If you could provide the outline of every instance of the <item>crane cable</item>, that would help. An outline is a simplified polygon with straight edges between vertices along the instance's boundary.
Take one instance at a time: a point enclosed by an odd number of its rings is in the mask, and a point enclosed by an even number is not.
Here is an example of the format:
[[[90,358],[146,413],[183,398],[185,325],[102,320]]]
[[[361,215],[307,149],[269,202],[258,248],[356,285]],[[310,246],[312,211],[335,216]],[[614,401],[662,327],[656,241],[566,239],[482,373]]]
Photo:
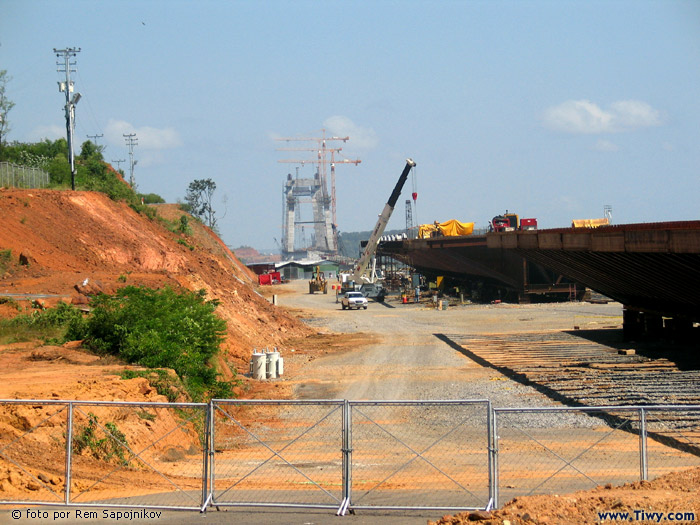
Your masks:
[[[413,209],[413,213],[412,213],[414,225],[417,227],[420,224],[418,220],[417,211],[417,196],[418,198],[417,185],[416,166],[413,166],[411,175],[412,179],[412,191]]]

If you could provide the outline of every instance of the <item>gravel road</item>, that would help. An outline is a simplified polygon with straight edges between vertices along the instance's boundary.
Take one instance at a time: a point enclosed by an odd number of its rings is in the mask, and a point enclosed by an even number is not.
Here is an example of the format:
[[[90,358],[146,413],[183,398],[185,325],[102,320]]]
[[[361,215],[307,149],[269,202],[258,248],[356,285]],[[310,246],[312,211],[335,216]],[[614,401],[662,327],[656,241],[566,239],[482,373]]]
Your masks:
[[[501,376],[498,372],[480,366],[445,342],[446,337],[458,340],[469,335],[482,334],[571,329],[577,326],[584,328],[598,328],[621,325],[622,309],[619,303],[597,304],[571,303],[528,305],[451,305],[445,310],[437,310],[429,303],[401,304],[396,297],[390,297],[385,304],[371,302],[367,310],[343,311],[333,295],[309,294],[306,281],[298,281],[287,284],[295,293],[280,296],[280,304],[305,310],[312,317],[305,322],[321,330],[345,333],[360,332],[378,334],[380,343],[353,351],[321,357],[308,364],[301,373],[295,398],[320,399],[325,398],[391,400],[489,399],[498,407],[523,406],[548,406],[556,403],[533,389]]]

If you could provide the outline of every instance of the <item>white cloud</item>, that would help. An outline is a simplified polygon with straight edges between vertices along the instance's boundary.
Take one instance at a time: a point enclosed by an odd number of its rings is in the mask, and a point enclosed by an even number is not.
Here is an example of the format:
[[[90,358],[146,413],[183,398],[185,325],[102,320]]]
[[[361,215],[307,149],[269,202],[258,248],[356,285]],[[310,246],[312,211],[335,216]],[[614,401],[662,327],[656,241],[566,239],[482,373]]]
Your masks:
[[[594,149],[598,151],[609,152],[619,151],[619,146],[609,141],[600,139],[594,146]]]
[[[40,141],[44,139],[54,140],[66,137],[66,128],[61,126],[53,125],[46,126],[40,126],[36,128],[30,132],[29,141]]]
[[[663,121],[662,113],[643,101],[628,100],[613,102],[608,109],[603,109],[593,102],[586,100],[571,100],[549,108],[544,112],[543,121],[546,126],[559,131],[580,134],[594,134],[622,132],[646,127],[662,125]]]
[[[364,128],[357,125],[348,118],[343,116],[332,116],[324,121],[323,125],[332,135],[345,137],[347,135],[350,139],[348,143],[353,150],[367,150],[376,148],[379,144],[379,140],[375,131],[370,128]]]
[[[177,131],[172,128],[164,128],[160,129],[146,126],[138,128],[127,122],[118,120],[110,119],[105,129],[105,136],[108,143],[114,146],[125,146],[125,140],[124,135],[127,134],[135,133],[139,148],[155,150],[168,149],[180,147],[183,143]]]
[[[635,128],[655,126],[661,125],[663,120],[661,113],[653,108],[645,102],[632,100],[613,102],[611,108],[620,126],[627,128]]]

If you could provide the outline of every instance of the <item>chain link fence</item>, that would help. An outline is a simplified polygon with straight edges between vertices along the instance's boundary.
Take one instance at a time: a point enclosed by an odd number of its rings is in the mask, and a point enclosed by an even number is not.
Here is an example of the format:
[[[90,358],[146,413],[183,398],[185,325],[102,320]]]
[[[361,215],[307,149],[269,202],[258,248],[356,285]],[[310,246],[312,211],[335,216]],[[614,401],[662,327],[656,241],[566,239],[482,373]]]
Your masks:
[[[50,180],[49,174],[39,168],[22,166],[6,162],[0,162],[0,187],[33,188],[44,188],[48,187]]]
[[[211,504],[218,506],[297,506],[338,509],[344,497],[343,472],[344,464],[343,447],[345,431],[343,401],[252,401],[217,401],[213,402],[211,469]]]
[[[414,509],[451,510],[484,509],[489,505],[490,497],[489,434],[488,430],[489,412],[489,401],[349,401],[351,438],[350,442],[352,474],[348,504],[355,509]]]
[[[164,508],[200,510],[206,494],[207,405],[156,403],[144,404],[121,402],[33,401],[0,401],[0,463],[7,474],[7,479],[0,478],[0,503],[62,504],[66,505]]]
[[[336,400],[302,401],[214,400],[207,404],[142,403],[47,400],[0,400],[0,504],[52,505],[203,510],[213,507],[301,507],[331,509],[341,515],[352,509],[459,510],[492,508],[516,496],[561,493],[652,478],[669,472],[700,465],[700,406],[492,408],[488,401],[358,401]]]
[[[518,496],[571,492],[590,489],[610,483],[617,484],[649,479],[676,470],[700,466],[700,406],[612,406],[599,407],[495,408],[493,441],[496,460],[495,475],[495,505]]]

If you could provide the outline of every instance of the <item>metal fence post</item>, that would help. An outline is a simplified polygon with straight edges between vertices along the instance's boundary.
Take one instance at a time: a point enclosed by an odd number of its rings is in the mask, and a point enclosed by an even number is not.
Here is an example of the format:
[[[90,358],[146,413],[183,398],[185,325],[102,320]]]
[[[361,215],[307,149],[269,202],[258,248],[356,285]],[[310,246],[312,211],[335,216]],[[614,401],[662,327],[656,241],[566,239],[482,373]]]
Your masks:
[[[343,488],[342,493],[343,499],[347,501],[348,495],[348,468],[349,464],[348,455],[348,416],[347,412],[348,408],[348,401],[344,400],[342,416],[342,479],[342,484]]]
[[[640,478],[644,481],[648,480],[648,463],[647,440],[646,417],[645,409],[642,406],[639,410],[640,424],[639,432],[640,446]]]
[[[66,455],[65,478],[65,501],[66,505],[70,504],[71,471],[72,467],[72,451],[73,417],[73,405],[71,401],[68,405],[67,421],[66,444]]]
[[[487,446],[488,468],[489,499],[488,507],[494,505],[495,490],[494,483],[495,478],[493,469],[494,467],[494,461],[493,454],[494,450],[493,421],[493,411],[490,399],[487,403]]]
[[[498,462],[499,448],[498,422],[497,411],[492,408],[492,422],[491,426],[492,438],[492,462],[493,482],[492,480],[493,492],[492,496],[493,498],[493,508],[499,508],[499,466]]]
[[[347,472],[346,476],[347,482],[347,492],[348,504],[350,504],[352,496],[352,457],[353,435],[352,414],[350,404],[348,400],[345,400],[346,408],[346,420],[347,436],[346,440],[347,462]]]
[[[342,470],[342,502],[336,514],[340,516],[345,515],[351,500],[351,486],[352,480],[351,476],[352,462],[352,452],[351,445],[352,441],[351,434],[351,417],[349,400],[345,399],[343,403],[342,416]]]
[[[200,512],[205,512],[207,506],[209,501],[209,496],[210,492],[209,487],[209,450],[211,449],[210,436],[211,431],[210,430],[211,421],[210,417],[211,411],[212,401],[210,400],[206,408],[205,416],[205,420],[203,442],[203,457],[202,480],[202,497],[201,502],[202,504]]]
[[[208,430],[209,432],[208,461],[209,463],[209,478],[210,504],[215,505],[215,407],[213,399],[208,406],[210,423]]]

